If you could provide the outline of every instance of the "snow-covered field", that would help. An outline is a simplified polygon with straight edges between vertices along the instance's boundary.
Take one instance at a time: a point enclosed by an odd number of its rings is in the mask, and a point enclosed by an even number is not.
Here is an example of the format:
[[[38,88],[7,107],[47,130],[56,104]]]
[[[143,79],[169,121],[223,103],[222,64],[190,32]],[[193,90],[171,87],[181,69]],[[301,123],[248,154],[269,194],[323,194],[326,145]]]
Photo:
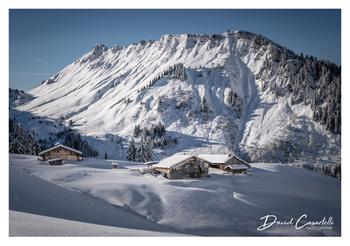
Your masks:
[[[183,236],[182,234],[158,231],[150,231],[146,229],[132,229],[125,227],[109,226],[82,222],[39,215],[29,213],[25,213],[11,210],[9,215],[10,221],[10,236]],[[123,218],[127,221],[128,221],[128,218]],[[148,226],[142,225],[146,228]]]
[[[29,174],[31,172],[28,165],[33,158],[32,156],[22,167],[14,165],[10,167],[10,198],[9,231],[11,236],[151,236],[178,235],[173,230],[144,219],[140,216],[127,210],[115,207],[102,200],[96,199],[81,193],[61,187]],[[17,162],[12,163],[20,163],[21,161]]]
[[[340,180],[306,170],[278,164],[254,164],[247,175],[229,175],[215,169],[210,169],[210,176],[198,179],[176,180],[169,180],[159,175],[141,174],[138,170],[146,167],[137,163],[119,162],[120,169],[111,170],[111,160],[87,159],[80,162],[72,162],[59,166],[51,166],[37,160],[34,156],[10,155],[10,210],[26,213],[10,212],[10,235],[87,235],[85,229],[94,231],[93,235],[152,235],[157,236],[170,235],[174,232],[198,235],[340,235]],[[308,215],[302,222],[321,220],[325,217],[333,217],[334,224],[331,229],[309,229],[305,227],[298,230],[291,226],[282,226],[274,225],[265,230],[260,231],[256,230],[263,222],[260,218],[267,215],[276,215],[279,221],[294,219],[294,223],[302,214]],[[41,230],[40,224],[30,228],[31,222],[37,219],[45,225],[47,220],[47,227]],[[76,224],[79,229],[65,230],[64,224],[76,221],[66,228],[74,227],[75,223],[85,223],[81,226]],[[52,221],[49,217],[56,217]]]

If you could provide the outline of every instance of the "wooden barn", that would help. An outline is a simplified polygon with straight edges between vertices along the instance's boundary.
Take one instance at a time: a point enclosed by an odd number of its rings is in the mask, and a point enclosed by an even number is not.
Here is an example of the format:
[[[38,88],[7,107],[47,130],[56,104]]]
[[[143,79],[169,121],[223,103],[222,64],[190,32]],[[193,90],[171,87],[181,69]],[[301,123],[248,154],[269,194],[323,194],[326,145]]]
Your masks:
[[[208,162],[210,166],[211,167],[215,168],[219,168],[223,170],[230,171],[235,170],[235,172],[244,171],[248,170],[251,167],[248,163],[234,155],[230,154],[199,154],[198,157]]]
[[[158,164],[152,165],[153,169],[162,173],[164,177],[171,179],[195,178],[197,178],[208,175],[209,163],[195,156],[191,155],[185,155],[177,154],[179,155],[174,155],[162,160]]]
[[[53,147],[39,153],[39,156],[43,161],[55,159],[68,160],[82,160],[82,152],[78,150],[71,148],[61,144],[58,144]]]

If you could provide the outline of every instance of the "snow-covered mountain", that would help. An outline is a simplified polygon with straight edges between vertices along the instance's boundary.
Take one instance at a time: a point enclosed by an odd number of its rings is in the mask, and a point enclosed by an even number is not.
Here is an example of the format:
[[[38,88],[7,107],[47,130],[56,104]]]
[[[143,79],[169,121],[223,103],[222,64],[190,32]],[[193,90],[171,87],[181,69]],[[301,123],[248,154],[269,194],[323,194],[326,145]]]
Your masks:
[[[27,93],[22,90],[14,89],[9,88],[9,105],[11,108],[16,107],[20,105],[24,104],[34,99],[31,95]]]
[[[173,151],[183,151],[220,152],[234,151],[252,161],[276,161],[286,162],[298,160],[316,160],[340,161],[340,67],[325,61],[320,61],[313,57],[300,56],[262,36],[242,31],[237,31],[214,35],[164,35],[157,41],[142,41],[126,46],[116,46],[109,48],[99,43],[92,50],[45,81],[38,87],[28,92],[33,98],[28,102],[16,105],[19,112],[28,112],[36,117],[55,119],[70,125],[84,136],[95,138],[116,135],[127,141],[131,139],[135,126],[148,127],[161,123],[165,125],[168,134],[179,140]]]

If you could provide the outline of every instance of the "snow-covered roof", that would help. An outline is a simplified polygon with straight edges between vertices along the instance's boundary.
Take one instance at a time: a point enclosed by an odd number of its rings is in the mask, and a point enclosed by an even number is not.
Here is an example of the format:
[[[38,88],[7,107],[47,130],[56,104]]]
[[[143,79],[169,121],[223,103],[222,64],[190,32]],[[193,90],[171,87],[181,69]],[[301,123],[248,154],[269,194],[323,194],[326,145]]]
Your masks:
[[[198,157],[206,161],[213,163],[224,163],[233,156],[228,154],[199,154]]]
[[[246,170],[249,168],[244,164],[232,164],[230,165],[226,165],[224,168],[224,169],[229,168],[232,170],[242,170],[242,169]]]
[[[243,160],[234,155],[226,154],[199,154],[198,157],[206,161],[213,163],[225,163],[230,159],[233,157],[237,159],[248,166],[250,165],[248,164]]]
[[[50,151],[60,147],[65,149],[79,154],[82,155],[82,152],[80,151],[69,147],[61,144],[57,145],[56,145],[51,148],[50,148],[39,153],[39,156],[44,154]]]
[[[149,161],[147,162],[143,163],[146,165],[153,165],[158,163],[158,161]]]
[[[171,156],[160,161],[158,164],[152,165],[152,167],[170,168],[186,160],[195,157],[192,155],[183,154],[185,155],[178,154],[174,154],[176,155]]]
[[[250,168],[251,166],[245,161],[236,156],[234,156],[234,157],[243,163]]]

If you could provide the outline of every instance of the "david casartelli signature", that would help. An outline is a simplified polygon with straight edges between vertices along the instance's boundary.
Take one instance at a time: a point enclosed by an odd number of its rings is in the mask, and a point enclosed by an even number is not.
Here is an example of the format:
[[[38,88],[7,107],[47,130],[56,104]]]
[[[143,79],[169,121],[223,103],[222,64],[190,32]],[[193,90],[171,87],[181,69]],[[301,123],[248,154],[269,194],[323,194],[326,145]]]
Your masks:
[[[332,226],[334,225],[333,217],[324,217],[320,220],[309,220],[307,214],[302,214],[299,218],[295,219],[296,218],[292,218],[285,220],[279,220],[277,216],[275,215],[266,215],[260,218],[260,219],[263,223],[259,226],[257,228],[258,231],[262,231],[267,229],[273,226],[291,226],[295,228],[297,230],[303,229],[314,230],[332,230]]]

